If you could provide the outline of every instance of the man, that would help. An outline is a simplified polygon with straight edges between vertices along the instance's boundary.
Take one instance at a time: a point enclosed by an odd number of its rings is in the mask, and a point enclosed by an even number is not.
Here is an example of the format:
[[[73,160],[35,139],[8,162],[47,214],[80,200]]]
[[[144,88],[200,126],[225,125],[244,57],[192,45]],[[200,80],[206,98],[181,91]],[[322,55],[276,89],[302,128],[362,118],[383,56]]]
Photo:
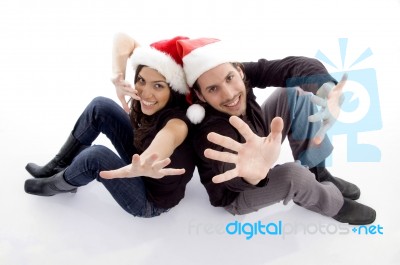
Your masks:
[[[325,168],[325,160],[332,151],[333,147],[325,134],[334,121],[340,109],[341,93],[346,77],[339,83],[328,74],[324,66],[317,60],[303,57],[288,57],[282,60],[269,61],[262,59],[257,62],[239,64],[232,58],[233,52],[228,50],[220,40],[214,39],[203,38],[178,41],[178,49],[182,56],[187,82],[192,91],[194,105],[190,107],[187,114],[193,123],[200,123],[195,127],[194,143],[197,156],[197,165],[201,180],[207,191],[212,205],[224,208],[232,214],[246,214],[283,200],[285,204],[292,200],[300,206],[333,218],[337,221],[357,225],[373,223],[377,214],[372,208],[356,202],[361,193],[357,186],[334,176]],[[281,141],[287,137],[295,160],[300,163],[288,163],[271,168],[276,161],[279,154]],[[253,91],[254,87],[263,88],[272,86],[279,87],[264,103],[261,107],[257,104]],[[322,106],[322,112],[318,112],[313,100]],[[304,91],[312,92],[325,98],[314,97]],[[323,119],[323,126],[315,121]]]

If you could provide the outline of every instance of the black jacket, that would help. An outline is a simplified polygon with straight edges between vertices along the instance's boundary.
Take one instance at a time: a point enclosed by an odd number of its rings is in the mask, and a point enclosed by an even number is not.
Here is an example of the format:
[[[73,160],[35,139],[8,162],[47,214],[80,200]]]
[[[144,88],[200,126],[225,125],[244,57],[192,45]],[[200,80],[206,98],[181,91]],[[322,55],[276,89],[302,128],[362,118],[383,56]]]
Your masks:
[[[170,208],[178,204],[185,194],[186,185],[192,177],[195,167],[192,142],[190,132],[183,143],[176,148],[170,158],[172,162],[166,167],[171,168],[185,168],[185,173],[181,175],[174,175],[166,176],[160,179],[156,179],[148,177],[142,177],[146,189],[146,193],[148,200],[154,203],[157,207],[166,208]],[[144,140],[144,145],[146,149],[153,140],[157,133],[166,125],[168,121],[175,118],[180,119],[186,123],[189,129],[189,133],[192,125],[186,116],[185,110],[177,107],[175,108],[167,108],[160,111],[157,115],[157,119],[154,123],[154,128],[146,136]]]
[[[271,87],[287,87],[300,86],[303,90],[315,93],[321,85],[329,81],[337,83],[335,79],[329,75],[325,67],[318,60],[304,57],[288,57],[281,60],[277,60],[269,61],[265,59],[261,59],[256,62],[249,62],[243,63],[245,75],[249,85],[247,96],[246,118],[245,122],[249,125],[253,132],[262,137],[268,135],[266,123],[261,113],[260,105],[256,102],[256,98],[253,92],[254,87],[262,88]],[[213,177],[226,171],[233,168],[234,164],[224,163],[209,159],[204,156],[204,150],[208,148],[220,151],[229,151],[208,141],[207,134],[213,132],[227,136],[243,144],[244,140],[234,127],[229,124],[229,115],[217,111],[210,106],[206,106],[206,115],[203,121],[195,127],[193,140],[196,157],[196,163],[202,183],[205,187],[209,195],[210,203],[214,206],[225,206],[230,204],[238,195],[242,191],[249,189],[256,189],[259,185],[255,186],[245,182],[242,178],[238,177],[220,184],[216,184],[211,181]]]

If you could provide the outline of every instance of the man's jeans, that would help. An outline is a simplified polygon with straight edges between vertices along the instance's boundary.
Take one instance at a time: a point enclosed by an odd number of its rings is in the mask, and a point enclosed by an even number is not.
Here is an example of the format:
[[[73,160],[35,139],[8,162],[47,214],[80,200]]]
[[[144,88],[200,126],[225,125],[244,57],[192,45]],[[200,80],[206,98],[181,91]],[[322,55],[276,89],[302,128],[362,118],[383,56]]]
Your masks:
[[[289,88],[277,88],[267,99],[262,105],[261,107],[264,117],[267,122],[267,127],[269,127],[271,122],[274,117],[278,116],[282,118],[284,122],[283,136],[282,141],[287,137],[291,148],[294,159],[300,161],[302,165],[311,168],[316,166],[327,158],[331,154],[333,147],[328,137],[325,137],[321,144],[317,145],[313,144],[312,140],[321,126],[321,122],[316,122],[312,123],[308,121],[308,117],[317,112],[317,106],[310,100],[311,94],[303,91],[299,88]]]

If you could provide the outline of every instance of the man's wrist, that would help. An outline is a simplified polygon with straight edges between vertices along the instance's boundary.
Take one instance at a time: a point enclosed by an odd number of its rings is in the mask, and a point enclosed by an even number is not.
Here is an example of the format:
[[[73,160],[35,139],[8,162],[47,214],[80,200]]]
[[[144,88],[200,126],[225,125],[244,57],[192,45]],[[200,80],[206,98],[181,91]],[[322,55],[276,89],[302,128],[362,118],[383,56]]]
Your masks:
[[[243,178],[246,182],[252,185],[260,187],[265,186],[265,184],[268,180],[268,174],[269,170],[264,176],[264,177],[255,178],[253,179]]]
[[[253,179],[243,178],[246,182],[252,185],[256,186],[261,180],[262,179]]]

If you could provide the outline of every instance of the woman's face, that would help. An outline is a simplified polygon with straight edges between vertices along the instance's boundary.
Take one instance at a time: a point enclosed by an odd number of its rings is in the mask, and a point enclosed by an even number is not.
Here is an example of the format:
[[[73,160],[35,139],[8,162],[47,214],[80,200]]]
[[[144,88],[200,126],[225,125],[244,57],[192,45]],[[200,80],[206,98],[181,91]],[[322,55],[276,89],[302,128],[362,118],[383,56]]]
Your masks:
[[[163,75],[162,75],[157,71],[151,68],[147,67],[143,67],[138,74],[136,84],[135,82],[135,87],[138,92],[139,97],[141,98],[140,103],[142,112],[146,115],[153,115],[158,111],[164,108],[168,102],[171,92],[169,87]]]

